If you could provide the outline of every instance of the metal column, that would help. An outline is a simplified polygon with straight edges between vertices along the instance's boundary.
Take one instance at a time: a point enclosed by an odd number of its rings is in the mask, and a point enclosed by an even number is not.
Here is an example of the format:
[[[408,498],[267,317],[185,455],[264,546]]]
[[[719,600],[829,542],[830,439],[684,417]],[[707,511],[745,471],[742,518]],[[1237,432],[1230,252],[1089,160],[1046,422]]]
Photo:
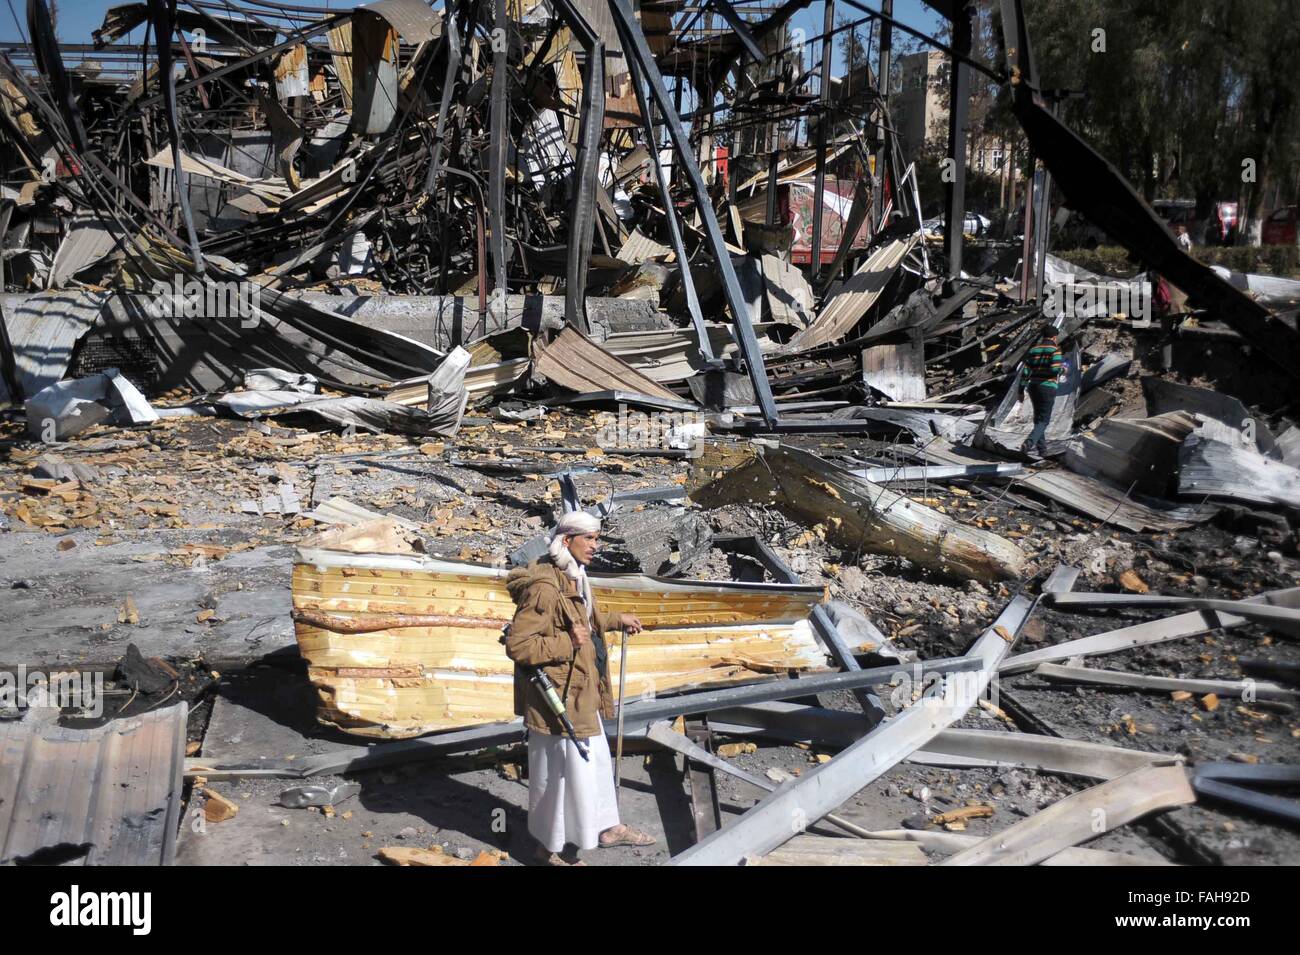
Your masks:
[[[963,235],[965,213],[966,131],[970,93],[970,68],[965,61],[971,54],[975,6],[969,3],[954,12],[952,20],[952,49],[961,56],[952,58],[949,109],[948,155],[953,164],[950,180],[945,182],[945,250],[948,261],[948,275],[950,279],[959,279],[962,267]]]
[[[493,297],[504,308],[507,284],[505,229],[505,184],[507,157],[508,70],[509,24],[506,9],[506,0],[494,0],[495,16],[493,33],[493,71],[490,98],[489,183],[487,198],[490,240],[489,245],[493,271]]]
[[[813,216],[809,281],[815,283],[821,267],[822,231],[822,220],[824,213],[824,199],[826,163],[825,156],[829,127],[833,127],[832,113],[830,107],[830,86],[832,63],[835,0],[825,0],[824,24],[821,72],[820,111],[818,118]]]
[[[25,396],[16,370],[16,354],[9,336],[3,310],[0,308],[0,375],[4,380],[11,405],[18,406],[24,402]],[[12,200],[5,199],[0,202],[0,249],[4,248],[4,243],[15,204]],[[0,292],[3,292],[5,272],[3,259],[0,257]]]
[[[633,60],[629,58],[628,63],[632,78],[632,84],[643,119],[652,166],[664,205],[666,222],[669,230],[670,243],[681,271],[681,279],[688,312],[699,343],[699,350],[706,365],[712,366],[718,362],[713,353],[690,267],[677,214],[672,198],[670,185],[660,159],[658,139],[655,134],[652,109],[645,92],[643,80]]]
[[[569,213],[571,232],[566,264],[565,313],[566,322],[588,334],[590,329],[585,309],[585,290],[595,225],[599,145],[604,126],[605,92],[604,46],[594,30],[570,0],[557,0],[556,6],[585,51],[578,143]]]
[[[180,126],[176,100],[176,79],[172,64],[172,41],[175,31],[173,16],[174,7],[160,0],[149,0],[149,13],[153,28],[159,75],[174,173],[173,180],[177,201],[188,239],[190,256],[196,271],[201,277],[206,269],[193,219],[189,195],[188,176],[181,161]],[[44,2],[30,4],[29,10],[44,9]],[[80,119],[75,126],[80,130]]]
[[[769,156],[769,165],[767,181],[767,193],[765,215],[765,224],[770,227],[776,225],[779,158],[779,150],[773,149]]]
[[[1045,166],[1042,172],[1042,187],[1037,198],[1035,213],[1034,258],[1034,281],[1035,299],[1041,309],[1043,304],[1045,266],[1051,227],[1051,210],[1050,197],[1052,186],[1052,176]]]
[[[684,774],[689,792],[696,842],[702,841],[720,829],[722,824],[721,808],[717,788],[714,761],[698,759],[702,755],[712,755],[711,735],[706,718],[686,722],[686,738],[692,743],[691,751],[683,754]]]
[[[880,27],[881,31],[877,77],[881,123],[877,129],[877,146],[875,157],[874,207],[878,215],[883,213],[885,202],[884,194],[885,178],[892,147],[892,132],[888,127],[889,120],[888,109],[892,47],[892,26],[888,18],[893,16],[893,0],[882,0]],[[884,227],[885,223],[879,220],[877,230]],[[897,198],[894,205],[899,205]]]
[[[1037,161],[1031,151],[1028,162],[1029,174],[1024,193],[1024,208],[1019,301],[1023,305],[1029,301],[1029,295],[1034,227],[1035,165]]]
[[[436,193],[441,172],[448,115],[451,109],[451,101],[463,59],[461,50],[459,21],[456,0],[448,0],[444,18],[443,37],[446,61],[438,112],[431,149],[431,158],[424,185],[423,192],[431,195]]]

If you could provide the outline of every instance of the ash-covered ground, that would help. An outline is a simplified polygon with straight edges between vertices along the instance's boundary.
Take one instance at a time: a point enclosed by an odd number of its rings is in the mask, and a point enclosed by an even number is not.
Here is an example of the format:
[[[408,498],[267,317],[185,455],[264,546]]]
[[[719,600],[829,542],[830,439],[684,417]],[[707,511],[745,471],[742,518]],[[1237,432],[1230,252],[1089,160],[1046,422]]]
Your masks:
[[[360,742],[316,726],[313,695],[294,644],[288,587],[294,544],[322,527],[302,513],[332,496],[418,523],[430,554],[493,563],[548,527],[558,501],[557,474],[571,470],[585,502],[620,492],[685,484],[690,461],[596,450],[592,418],[554,411],[529,426],[471,418],[455,439],[433,442],[361,434],[352,437],[206,418],[168,419],[146,429],[97,428],[62,446],[42,447],[7,429],[0,482],[5,527],[0,534],[0,664],[98,669],[110,677],[103,720],[189,699],[192,755],[291,758]],[[1014,538],[1032,559],[1025,583],[988,584],[937,577],[894,557],[844,551],[772,508],[736,504],[705,512],[691,504],[634,504],[614,513],[607,535],[662,508],[668,526],[701,521],[714,535],[757,534],[801,577],[870,616],[897,648],[928,658],[962,653],[1021,587],[1035,594],[1047,571],[1063,561],[1082,568],[1076,591],[1118,591],[1127,573],[1155,593],[1237,598],[1298,584],[1295,536],[1284,520],[1253,522],[1229,511],[1217,521],[1169,534],[1133,534],[1076,516],[1049,502],[1032,512],[1008,499],[1004,483],[903,485],[907,494],[960,520]],[[282,808],[277,798],[293,781],[270,779],[207,783],[240,807],[226,823],[201,820],[196,795],[182,827],[179,862],[376,864],[381,846],[437,846],[470,859],[485,849],[527,858],[525,757],[521,746],[355,774],[362,791],[329,810]],[[1294,762],[1300,751],[1300,718],[1289,704],[1192,698],[1050,684],[1027,673],[1004,680],[958,725],[1013,732],[1043,732],[1205,761]],[[1090,782],[1030,769],[946,769],[903,763],[858,793],[838,814],[871,830],[925,825],[928,816],[982,804],[994,811],[947,827],[978,836],[1007,827]],[[1300,839],[1292,830],[1204,801],[1088,843],[1154,861],[1283,864],[1300,862]],[[1259,624],[1097,657],[1090,665],[1155,675],[1241,679],[1243,658],[1300,664],[1300,647]],[[592,864],[661,863],[694,839],[679,757],[644,750],[623,757],[625,818],[661,837],[655,848],[592,851]],[[1068,614],[1041,607],[1020,636],[1019,652],[1153,618],[1160,613],[1122,610]],[[704,579],[763,579],[761,566],[714,547],[693,549],[668,540],[660,573]],[[130,644],[175,666],[180,677],[166,696],[141,694],[112,679]],[[752,752],[723,751],[758,776],[775,769],[798,775],[835,751],[759,742]],[[97,477],[59,495],[31,488],[28,478],[50,455],[93,469]],[[794,441],[823,455],[888,455],[887,444],[841,436]],[[745,811],[762,795],[746,783],[718,773],[716,787],[725,816]],[[290,485],[302,501],[297,515],[246,513],[245,502],[279,496]],[[822,706],[855,710],[851,693],[823,694]],[[329,788],[346,780],[325,776],[309,782]],[[901,701],[885,687],[881,697],[891,709]],[[560,451],[531,451],[539,440]]]

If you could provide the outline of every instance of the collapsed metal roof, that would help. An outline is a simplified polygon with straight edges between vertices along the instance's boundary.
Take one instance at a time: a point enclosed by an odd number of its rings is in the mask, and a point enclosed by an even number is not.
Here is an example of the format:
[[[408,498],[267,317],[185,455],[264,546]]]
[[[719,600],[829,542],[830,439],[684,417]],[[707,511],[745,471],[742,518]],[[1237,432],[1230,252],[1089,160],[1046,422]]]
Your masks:
[[[93,729],[73,729],[57,725],[58,709],[28,709],[23,719],[0,722],[0,865],[31,864],[125,865],[168,865],[173,861],[182,795],[188,704],[181,703],[138,716],[112,721]]]

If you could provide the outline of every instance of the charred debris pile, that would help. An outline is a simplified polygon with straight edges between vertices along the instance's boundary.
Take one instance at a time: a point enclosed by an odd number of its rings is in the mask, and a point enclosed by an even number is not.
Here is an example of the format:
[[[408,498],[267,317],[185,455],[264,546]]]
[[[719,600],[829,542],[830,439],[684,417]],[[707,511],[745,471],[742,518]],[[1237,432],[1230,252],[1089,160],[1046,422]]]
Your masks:
[[[956,228],[936,239],[923,228],[916,177],[870,67],[854,93],[833,82],[829,36],[795,45],[790,24],[804,0],[748,8],[658,0],[383,1],[343,10],[262,1],[137,3],[110,8],[91,45],[59,44],[43,0],[30,0],[27,45],[0,52],[1,263],[0,382],[8,407],[1,495],[6,533],[95,534],[219,526],[228,514],[261,526],[244,544],[192,541],[160,558],[188,566],[279,541],[299,544],[291,616],[325,725],[366,736],[424,739],[323,754],[280,775],[335,775],[514,742],[519,729],[492,704],[423,685],[446,708],[430,719],[424,701],[369,707],[366,688],[410,690],[443,658],[397,661],[375,647],[453,610],[327,599],[330,578],[381,573],[350,554],[379,553],[405,575],[469,573],[490,596],[502,567],[538,557],[555,512],[587,506],[607,517],[612,594],[642,614],[667,696],[628,705],[629,730],[680,755],[685,773],[732,774],[763,797],[734,821],[702,829],[674,862],[1121,864],[1123,852],[1081,848],[1099,806],[1110,829],[1201,800],[1262,827],[1296,825],[1295,779],[1300,431],[1296,424],[1298,282],[1207,268],[1188,256],[1131,187],[1044,104],[1016,3],[1003,4],[1006,63],[978,64],[954,7],[952,112],[963,116],[961,77],[976,69],[1010,85],[1016,116],[1053,184],[1147,269],[1132,281],[1087,273],[1048,252],[1045,200],[1013,242],[971,242]],[[888,774],[920,765],[990,773],[975,799],[928,802],[903,826],[870,829],[836,814]],[[1019,370],[1047,323],[1057,327],[1064,359],[1042,459],[1021,453],[1033,424]],[[714,743],[730,736],[806,745],[828,755],[806,773],[750,773]],[[1007,771],[1091,782],[1017,822],[996,813]],[[193,679],[135,650],[117,671],[132,700],[159,702]],[[748,628],[745,645],[674,651],[677,598],[705,615],[692,626]],[[1230,858],[1203,837],[1221,818],[1162,815],[1166,855]],[[181,798],[181,779],[239,779],[248,759],[175,761],[176,788],[140,797],[155,809]],[[947,677],[951,693],[889,693],[899,666]],[[409,475],[403,489],[359,491],[378,464]],[[963,167],[943,195],[946,222],[964,221]],[[1145,721],[1104,702],[1120,694],[1161,703]],[[791,811],[850,839],[790,832]],[[1163,282],[1176,291],[1171,309],[1151,309]],[[834,708],[807,705],[817,693],[848,693]],[[953,122],[950,152],[965,156],[963,123]],[[893,19],[850,2],[888,35]],[[13,723],[4,732],[42,735],[49,727]],[[116,623],[139,623],[130,597]]]

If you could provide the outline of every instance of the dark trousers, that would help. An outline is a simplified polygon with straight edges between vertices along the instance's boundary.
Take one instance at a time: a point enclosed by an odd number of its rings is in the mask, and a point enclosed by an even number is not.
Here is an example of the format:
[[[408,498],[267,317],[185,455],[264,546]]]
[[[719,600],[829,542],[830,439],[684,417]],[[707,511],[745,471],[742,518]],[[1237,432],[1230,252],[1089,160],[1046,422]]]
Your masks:
[[[1050,420],[1057,391],[1055,383],[1033,382],[1027,387],[1033,407],[1034,426],[1023,448],[1027,451],[1036,451],[1041,454],[1046,454],[1046,431]]]

